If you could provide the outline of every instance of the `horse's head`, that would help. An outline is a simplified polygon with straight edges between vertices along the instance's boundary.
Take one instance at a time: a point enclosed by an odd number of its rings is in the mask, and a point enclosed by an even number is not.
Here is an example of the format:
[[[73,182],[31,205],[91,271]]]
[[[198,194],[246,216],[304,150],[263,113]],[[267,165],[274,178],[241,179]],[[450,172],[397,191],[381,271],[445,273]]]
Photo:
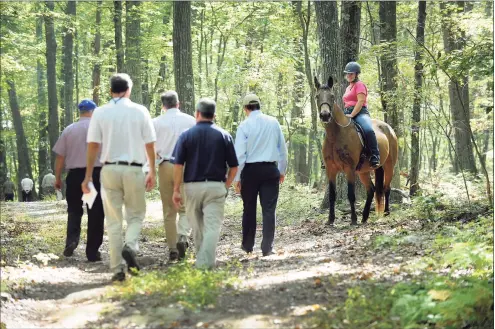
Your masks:
[[[327,84],[321,85],[316,76],[315,75],[314,81],[316,89],[316,100],[319,112],[320,120],[325,123],[328,123],[330,120],[332,115],[331,110],[332,112],[332,107],[335,102],[335,96],[332,89],[333,85],[333,78],[329,77]]]

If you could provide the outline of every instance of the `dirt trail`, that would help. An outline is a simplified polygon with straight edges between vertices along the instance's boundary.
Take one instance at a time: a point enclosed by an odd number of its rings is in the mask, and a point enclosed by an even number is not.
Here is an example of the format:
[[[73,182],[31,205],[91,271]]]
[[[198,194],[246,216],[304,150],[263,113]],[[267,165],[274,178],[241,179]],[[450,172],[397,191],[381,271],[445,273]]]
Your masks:
[[[49,261],[47,267],[34,260],[0,268],[3,281],[16,282],[9,295],[2,294],[2,321],[9,328],[41,327],[46,328],[70,328],[95,327],[110,328],[161,327],[188,328],[195,327],[222,328],[305,328],[303,317],[319,307],[333,305],[345,301],[347,287],[357,282],[371,278],[376,280],[397,281],[405,279],[398,269],[409,260],[418,256],[423,248],[424,239],[419,235],[411,241],[411,246],[394,252],[389,250],[375,251],[371,248],[372,236],[392,232],[404,224],[390,222],[376,223],[355,228],[349,227],[349,218],[340,220],[335,228],[327,228],[320,222],[307,221],[291,226],[278,226],[276,236],[276,254],[268,257],[262,257],[259,248],[248,258],[240,249],[240,218],[226,218],[218,251],[218,262],[222,266],[233,260],[239,260],[243,266],[240,272],[240,286],[235,289],[228,289],[219,297],[216,305],[197,312],[186,311],[175,305],[156,305],[150,302],[125,304],[118,301],[110,302],[104,298],[111,275],[108,271],[108,248],[106,235],[102,250],[103,262],[87,263],[84,256],[85,245],[81,244],[72,258],[61,258]],[[62,225],[66,222],[63,202],[24,204],[12,203],[2,207],[2,216],[15,213],[23,213],[37,221],[53,221],[54,225]],[[145,234],[142,238],[140,260],[145,270],[164,268],[168,252],[165,247],[165,239],[160,237],[153,239]],[[162,226],[161,203],[155,201],[149,202],[144,232],[150,232],[154,229]],[[419,230],[418,223],[409,222],[407,229],[411,231]],[[257,245],[262,231],[258,229]],[[60,245],[65,237],[60,236]]]

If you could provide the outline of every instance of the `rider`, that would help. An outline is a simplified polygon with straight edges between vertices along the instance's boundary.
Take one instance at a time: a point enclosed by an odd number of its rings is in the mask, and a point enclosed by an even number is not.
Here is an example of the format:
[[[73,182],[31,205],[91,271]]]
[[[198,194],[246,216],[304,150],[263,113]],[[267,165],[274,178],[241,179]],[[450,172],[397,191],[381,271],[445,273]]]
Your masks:
[[[372,122],[367,107],[367,99],[368,91],[366,86],[358,77],[361,72],[361,66],[356,62],[349,62],[345,67],[344,71],[346,79],[349,83],[349,86],[347,87],[343,98],[345,113],[348,117],[353,118],[362,128],[366,136],[367,145],[372,154],[370,158],[370,164],[373,169],[380,167],[380,158],[376,136],[372,126]]]

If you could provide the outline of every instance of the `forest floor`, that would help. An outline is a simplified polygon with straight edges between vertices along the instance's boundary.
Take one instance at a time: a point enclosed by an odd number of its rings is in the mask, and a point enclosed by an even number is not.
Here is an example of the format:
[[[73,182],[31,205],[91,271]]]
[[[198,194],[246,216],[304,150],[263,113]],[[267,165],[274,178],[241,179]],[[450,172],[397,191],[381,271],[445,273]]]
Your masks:
[[[62,256],[66,225],[65,202],[2,203],[1,212],[1,299],[2,327],[11,328],[164,328],[398,328],[417,323],[419,328],[434,324],[439,328],[469,324],[471,328],[493,328],[493,228],[492,209],[480,202],[454,204],[437,195],[420,198],[412,204],[394,207],[392,215],[385,218],[372,217],[369,224],[351,228],[349,216],[339,210],[335,228],[325,227],[326,214],[316,210],[322,193],[306,188],[287,186],[281,193],[274,256],[260,257],[261,225],[257,233],[257,249],[249,257],[240,249],[241,233],[241,200],[236,196],[229,196],[226,208],[226,216],[218,249],[218,269],[214,271],[198,271],[193,268],[193,254],[181,264],[167,264],[168,252],[164,235],[160,201],[149,200],[140,246],[139,260],[143,268],[140,274],[122,284],[110,284],[108,240],[105,235],[102,250],[103,262],[88,263],[84,257],[85,221],[81,243],[72,258]],[[458,307],[463,308],[467,314],[459,314]]]

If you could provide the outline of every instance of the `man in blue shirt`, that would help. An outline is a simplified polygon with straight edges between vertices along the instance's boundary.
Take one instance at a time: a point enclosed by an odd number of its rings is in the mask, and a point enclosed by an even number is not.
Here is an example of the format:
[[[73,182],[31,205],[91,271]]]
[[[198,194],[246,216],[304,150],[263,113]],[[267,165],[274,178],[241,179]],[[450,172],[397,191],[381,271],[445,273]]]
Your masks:
[[[260,109],[261,105],[259,98],[254,94],[247,94],[243,101],[244,110],[248,118],[239,125],[236,136],[235,148],[239,164],[238,174],[235,179],[236,191],[241,194],[244,207],[242,223],[242,249],[248,253],[252,252],[255,243],[257,198],[259,194],[262,209],[263,223],[263,239],[261,245],[263,256],[273,254],[273,246],[276,218],[275,213],[279,190],[279,184],[283,183],[287,166],[287,149],[281,128],[277,120],[273,117],[263,114]]]
[[[202,98],[196,106],[196,125],[181,134],[175,146],[171,160],[174,164],[174,188],[173,201],[178,209],[183,203],[180,188],[184,181],[184,190],[187,202],[185,203],[186,215],[190,222],[192,228],[197,257],[196,262],[196,267],[211,268],[215,266],[216,256],[216,249],[224,216],[224,206],[228,188],[231,184],[237,172],[238,163],[231,135],[213,123],[216,108],[216,104],[212,99]]]

